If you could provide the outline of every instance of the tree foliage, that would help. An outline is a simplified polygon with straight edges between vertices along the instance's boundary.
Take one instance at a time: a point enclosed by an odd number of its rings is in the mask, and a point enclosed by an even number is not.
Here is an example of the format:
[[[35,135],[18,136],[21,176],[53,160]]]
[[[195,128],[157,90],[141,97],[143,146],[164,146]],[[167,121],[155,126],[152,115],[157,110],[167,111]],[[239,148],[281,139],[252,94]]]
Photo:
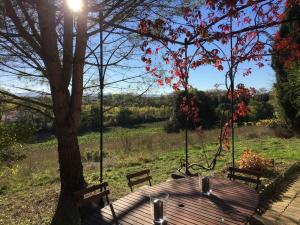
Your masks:
[[[276,73],[276,86],[275,84],[279,105],[281,106],[283,114],[286,120],[291,126],[296,133],[300,134],[300,78],[299,59],[294,56],[299,51],[300,45],[300,6],[299,5],[287,10],[286,17],[287,20],[291,20],[289,23],[281,25],[280,29],[275,40],[273,50],[274,52],[272,66]],[[278,51],[278,47],[280,49],[283,41],[288,42],[289,44],[297,47],[295,51],[284,50]],[[282,39],[278,39],[279,36]]]
[[[18,160],[26,156],[24,152],[22,152],[22,142],[27,140],[31,137],[35,130],[34,127],[32,127],[26,124],[22,123],[7,123],[9,124],[0,123],[0,162],[3,161],[7,162],[10,161]]]
[[[271,119],[273,118],[275,113],[275,109],[271,102],[270,98],[270,92],[263,92],[261,93],[257,92],[252,99],[251,98],[247,105],[249,110],[247,117],[246,116],[245,121],[255,121],[255,122],[260,120]]]
[[[189,97],[194,99],[195,106],[198,110],[197,113],[200,120],[198,125],[205,129],[209,129],[216,125],[218,119],[217,118],[215,107],[219,104],[213,101],[215,100],[209,96],[208,93],[194,89],[189,92]],[[174,131],[185,128],[186,125],[190,129],[194,129],[196,128],[193,120],[192,119],[188,121],[188,124],[186,124],[186,116],[182,109],[182,105],[186,96],[183,91],[178,91],[174,93],[173,100],[173,113],[171,119],[168,123],[165,128],[168,131]]]

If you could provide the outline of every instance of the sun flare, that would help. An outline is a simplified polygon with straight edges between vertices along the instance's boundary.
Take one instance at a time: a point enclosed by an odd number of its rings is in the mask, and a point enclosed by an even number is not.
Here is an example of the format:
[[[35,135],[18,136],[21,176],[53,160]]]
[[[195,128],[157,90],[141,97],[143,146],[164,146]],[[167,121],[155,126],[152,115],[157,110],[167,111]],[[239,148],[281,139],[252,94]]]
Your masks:
[[[77,12],[81,11],[83,4],[82,0],[67,0],[67,3],[69,7],[73,12]]]

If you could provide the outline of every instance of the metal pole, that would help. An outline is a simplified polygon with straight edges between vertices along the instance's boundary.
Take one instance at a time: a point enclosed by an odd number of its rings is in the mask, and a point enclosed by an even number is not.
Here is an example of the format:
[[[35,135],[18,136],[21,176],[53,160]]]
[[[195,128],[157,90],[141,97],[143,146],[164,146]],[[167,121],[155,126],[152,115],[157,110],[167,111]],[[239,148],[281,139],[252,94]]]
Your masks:
[[[99,14],[99,18],[100,36],[100,66],[99,70],[100,94],[99,99],[100,97],[100,133],[100,153],[99,157],[100,165],[100,181],[102,184],[103,180],[103,98],[104,80],[104,76],[103,71],[104,73],[103,66],[103,35],[102,26],[103,14],[102,10],[100,10]]]
[[[232,138],[232,167],[235,168],[235,149],[234,140],[235,142],[234,136],[235,132],[234,131],[234,120],[233,122],[234,114],[234,101],[233,97],[234,93],[234,83],[233,66],[233,37],[231,34],[230,45],[230,54],[231,58],[230,65],[230,76],[231,88],[230,86],[231,92],[231,112],[232,128],[231,132]],[[230,19],[231,27],[231,31],[232,29],[232,16]]]
[[[191,175],[191,173],[188,168],[189,165],[188,160],[188,124],[189,126],[188,120],[190,109],[189,95],[188,90],[188,74],[187,72],[188,68],[187,61],[188,59],[187,54],[188,48],[187,39],[185,39],[185,61],[186,59],[185,72],[187,73],[185,77],[185,93],[187,104],[186,125],[185,123],[185,174],[187,175]]]

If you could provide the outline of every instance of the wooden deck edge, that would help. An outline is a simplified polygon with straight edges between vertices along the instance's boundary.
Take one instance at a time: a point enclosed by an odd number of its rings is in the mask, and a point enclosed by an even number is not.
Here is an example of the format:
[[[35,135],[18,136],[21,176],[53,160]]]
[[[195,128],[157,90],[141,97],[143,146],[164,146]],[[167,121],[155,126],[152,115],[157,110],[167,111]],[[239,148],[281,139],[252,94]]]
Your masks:
[[[261,215],[266,211],[271,203],[278,198],[278,195],[280,198],[280,194],[284,192],[288,186],[290,184],[294,182],[300,174],[300,162],[296,162],[287,169],[282,174],[278,175],[276,179],[264,189],[261,192],[259,196],[260,200],[257,213]]]

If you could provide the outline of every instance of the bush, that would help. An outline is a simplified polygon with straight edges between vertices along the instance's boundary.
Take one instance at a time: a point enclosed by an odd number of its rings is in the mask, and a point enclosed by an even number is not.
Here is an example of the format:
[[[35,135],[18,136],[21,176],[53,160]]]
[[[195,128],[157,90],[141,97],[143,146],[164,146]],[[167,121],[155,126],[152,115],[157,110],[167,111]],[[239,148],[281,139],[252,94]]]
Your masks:
[[[260,170],[265,170],[271,163],[271,161],[266,159],[260,155],[256,153],[255,153],[249,149],[246,149],[242,154],[239,161],[239,167],[243,169],[255,170],[262,171]]]
[[[178,125],[175,121],[172,120],[167,122],[164,124],[164,131],[167,133],[177,133],[181,130],[180,129]]]
[[[294,135],[293,131],[287,126],[283,125],[278,125],[280,126],[277,126],[274,128],[275,136],[279,138],[284,138],[288,139],[293,137]]]
[[[211,96],[207,93],[202,91],[192,90],[189,94],[189,99],[195,98],[195,106],[198,110],[198,114],[200,119],[196,125],[193,120],[189,120],[188,124],[187,125],[189,129],[194,129],[199,126],[203,127],[204,129],[208,129],[213,128],[216,124],[218,120],[217,114],[215,109],[217,106],[217,104]],[[173,119],[173,123],[176,122],[177,126],[182,129],[184,129],[186,125],[186,115],[182,110],[182,105],[186,96],[185,92],[183,91],[179,91],[181,92],[176,92],[174,98],[174,106]],[[170,125],[170,128],[172,128],[172,125]]]
[[[257,133],[252,132],[251,134],[250,132],[247,136],[247,139],[253,139],[258,138],[261,136]]]
[[[130,118],[132,114],[132,112],[126,108],[122,108],[118,113],[116,117],[116,120],[117,124],[122,125],[128,125],[130,122]]]
[[[281,121],[277,119],[263,119],[265,120],[260,120],[255,123],[256,126],[262,126],[267,127],[274,128],[278,126],[284,125],[285,124]]]
[[[276,137],[281,138],[292,138],[294,135],[294,133],[292,129],[284,122],[277,119],[271,119],[267,120],[261,120],[257,122],[256,121],[256,126],[261,126],[268,127],[273,129]]]
[[[16,123],[9,123],[5,124],[0,124],[0,161],[11,161],[18,160],[25,157],[25,155],[22,151],[22,146],[21,142],[26,140],[32,136],[35,130],[32,126],[24,124]]]

